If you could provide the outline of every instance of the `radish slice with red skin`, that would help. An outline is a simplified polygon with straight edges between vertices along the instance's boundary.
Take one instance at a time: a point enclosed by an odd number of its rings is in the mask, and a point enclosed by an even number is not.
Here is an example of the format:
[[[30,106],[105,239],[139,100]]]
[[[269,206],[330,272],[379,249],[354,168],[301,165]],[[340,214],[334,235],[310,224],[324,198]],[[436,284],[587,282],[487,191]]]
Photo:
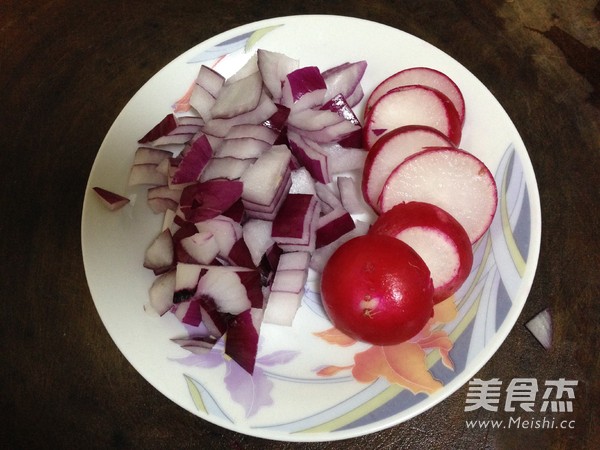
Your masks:
[[[116,193],[105,189],[100,187],[94,187],[93,189],[100,199],[105,207],[112,211],[115,211],[121,208],[130,202],[128,198]]]
[[[434,303],[438,303],[453,295],[469,275],[473,262],[473,255],[471,243],[467,233],[457,220],[444,210],[432,204],[420,202],[400,203],[379,216],[370,228],[369,233],[389,235],[403,241],[413,248],[421,257],[429,268],[434,287],[433,299]]]
[[[433,204],[448,212],[464,227],[472,243],[476,242],[488,229],[495,214],[497,203],[497,189],[493,176],[483,162],[468,152],[454,148],[432,148],[417,153],[404,160],[389,176],[382,190],[379,200],[380,211],[386,212],[399,203],[417,201]]]
[[[450,100],[440,92],[423,86],[412,85],[395,88],[383,95],[373,106],[366,116],[364,126],[364,139],[366,148],[370,149],[379,138],[386,133],[398,127],[409,125],[420,125],[429,126],[443,133],[455,146],[460,143],[462,131],[462,125],[456,109]]]
[[[364,198],[374,209],[378,210],[377,202],[382,189],[390,173],[402,162],[408,157],[423,150],[428,147],[449,147],[453,146],[446,136],[434,128],[417,125],[407,125],[390,131],[378,139],[366,155],[364,163],[361,187]]]
[[[411,85],[421,85],[435,89],[447,96],[454,105],[459,115],[461,123],[464,123],[465,113],[465,102],[461,91],[451,78],[446,74],[434,69],[426,67],[413,67],[398,72],[389,77],[379,84],[373,91],[367,100],[365,110],[368,111],[376,102],[381,97],[391,90],[397,87]]]

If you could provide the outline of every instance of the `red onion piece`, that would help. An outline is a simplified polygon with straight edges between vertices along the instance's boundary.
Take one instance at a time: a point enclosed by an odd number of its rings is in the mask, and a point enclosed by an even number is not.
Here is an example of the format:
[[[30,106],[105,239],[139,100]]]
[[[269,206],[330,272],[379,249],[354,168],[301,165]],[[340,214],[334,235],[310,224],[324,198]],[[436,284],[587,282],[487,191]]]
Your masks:
[[[282,88],[282,92],[281,103],[292,110],[297,111],[322,105],[327,88],[326,84],[318,68],[314,66],[306,66],[289,73],[284,81]]]
[[[167,115],[149,131],[141,138],[137,141],[140,143],[145,143],[152,142],[161,137],[167,135],[177,127],[177,122],[175,117],[172,113]]]
[[[212,156],[213,150],[206,136],[203,134],[198,137],[184,153],[182,158],[178,166],[171,179],[171,184],[183,184],[193,182],[198,180],[203,170]]]
[[[527,328],[546,350],[550,350],[552,346],[552,321],[550,309],[546,308],[531,319],[526,324]]]
[[[257,59],[258,67],[261,73],[265,86],[275,101],[279,101],[282,95],[282,85],[288,73],[292,72],[299,68],[299,61],[280,53],[259,49],[257,52]]]
[[[116,193],[105,189],[100,187],[94,187],[93,189],[100,199],[105,206],[111,211],[115,211],[121,208],[131,201],[128,198]]]

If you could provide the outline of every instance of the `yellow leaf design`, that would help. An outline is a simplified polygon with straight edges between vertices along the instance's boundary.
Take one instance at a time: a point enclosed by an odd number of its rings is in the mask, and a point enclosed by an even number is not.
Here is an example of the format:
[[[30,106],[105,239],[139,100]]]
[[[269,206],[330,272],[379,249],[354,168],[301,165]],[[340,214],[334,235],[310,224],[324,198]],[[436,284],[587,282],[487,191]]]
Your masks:
[[[382,375],[391,383],[402,385],[415,394],[420,393],[426,393],[430,394],[441,388],[442,384],[431,375],[425,363],[425,352],[418,344],[411,342],[406,342],[391,346],[374,346],[355,355],[355,364],[352,373],[357,381],[368,383],[374,381]]]
[[[251,35],[248,39],[245,46],[245,51],[248,52],[263,36],[277,28],[283,25],[275,25],[273,26],[265,27],[255,31]]]

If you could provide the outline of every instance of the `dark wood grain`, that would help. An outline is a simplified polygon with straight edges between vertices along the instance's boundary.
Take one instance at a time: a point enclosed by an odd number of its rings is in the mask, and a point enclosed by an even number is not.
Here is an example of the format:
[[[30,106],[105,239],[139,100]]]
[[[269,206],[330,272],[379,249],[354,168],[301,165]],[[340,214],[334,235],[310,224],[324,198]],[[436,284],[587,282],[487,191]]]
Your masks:
[[[311,449],[522,448],[585,449],[600,448],[600,382],[598,322],[600,316],[599,267],[600,61],[600,14],[597,2],[580,0],[383,1],[375,0],[317,1],[178,1],[3,0],[0,4],[0,250],[0,337],[2,344],[0,379],[0,408],[5,418],[0,433],[4,448],[92,448]],[[485,83],[511,116],[528,148],[540,188],[543,219],[542,247],[538,271],[525,309],[501,349],[476,375],[481,379],[526,377],[541,380],[563,378],[579,380],[572,418],[576,429],[532,430],[466,429],[465,419],[508,419],[508,413],[465,413],[466,386],[429,411],[405,423],[371,435],[343,442],[293,444],[267,441],[230,432],[195,417],[161,395],[134,370],[111,341],[96,312],[88,290],[82,264],[80,240],[81,207],[87,178],[102,139],[120,110],[143,83],[177,55],[209,37],[236,26],[264,18],[305,13],[325,13],[359,17],[390,25],[425,39],[457,59]],[[552,309],[556,345],[545,352],[524,327],[525,322],[546,306]]]

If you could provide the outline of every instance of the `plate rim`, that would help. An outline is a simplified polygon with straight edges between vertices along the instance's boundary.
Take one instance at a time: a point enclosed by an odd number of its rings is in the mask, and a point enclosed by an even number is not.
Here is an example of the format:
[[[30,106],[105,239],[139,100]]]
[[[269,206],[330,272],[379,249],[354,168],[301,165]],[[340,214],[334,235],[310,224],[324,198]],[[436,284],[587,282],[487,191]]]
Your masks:
[[[453,394],[487,363],[491,360],[517,323],[532,288],[539,261],[541,242],[542,222],[539,189],[529,154],[515,125],[498,100],[481,81],[476,78],[468,69],[450,55],[419,37],[389,25],[361,18],[339,15],[317,14],[283,16],[270,18],[243,24],[214,35],[184,51],[153,74],[135,93],[126,103],[114,120],[106,134],[97,152],[87,180],[82,210],[81,225],[81,243],[84,268],[90,294],[104,327],[121,353],[143,378],[163,395],[180,407],[202,419],[229,430],[257,437],[282,441],[313,442],[339,440],[362,436],[389,428],[411,419],[436,406]],[[285,24],[291,21],[318,19],[323,20],[340,20],[352,22],[356,21],[370,26],[383,27],[422,42],[443,53],[476,79],[496,102],[514,129],[519,144],[524,150],[524,154],[519,155],[527,181],[528,196],[531,221],[530,228],[531,232],[530,237],[526,271],[519,288],[518,298],[523,298],[518,308],[511,307],[509,313],[496,333],[492,342],[486,346],[485,356],[480,353],[465,369],[435,394],[436,400],[432,405],[426,405],[422,408],[414,408],[413,413],[397,420],[387,419],[343,431],[311,433],[265,432],[264,428],[241,427],[238,423],[231,424],[209,414],[192,410],[182,405],[158,387],[144,375],[145,370],[141,369],[128,358],[106,324],[93,294],[88,275],[89,257],[84,233],[88,228],[90,202],[93,196],[90,192],[92,181],[92,176],[101,157],[101,151],[114,128],[126,111],[149,83],[168,67],[187,57],[202,47],[208,47],[214,42],[223,40],[247,30],[275,23]]]

